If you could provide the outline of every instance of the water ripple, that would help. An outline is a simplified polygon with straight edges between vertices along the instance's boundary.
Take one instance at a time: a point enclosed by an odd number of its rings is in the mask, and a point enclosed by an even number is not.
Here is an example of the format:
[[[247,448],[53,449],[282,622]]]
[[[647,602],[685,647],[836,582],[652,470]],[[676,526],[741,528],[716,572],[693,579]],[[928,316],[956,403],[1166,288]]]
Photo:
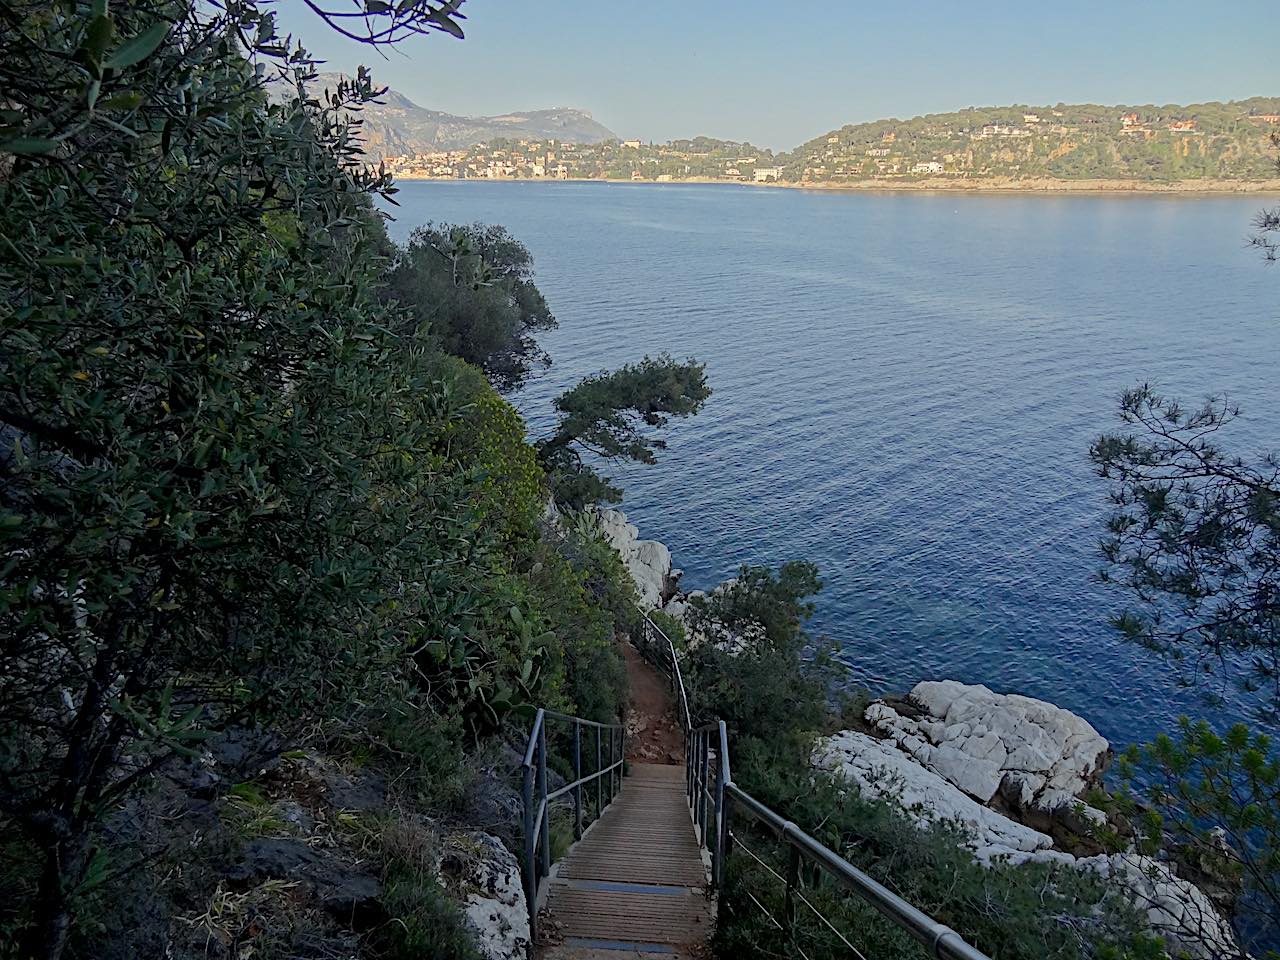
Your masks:
[[[927,677],[953,677],[1044,697],[1089,716],[1104,734],[1120,742],[1148,737],[1183,713],[1231,719],[1247,710],[1228,690],[1224,706],[1206,706],[1201,691],[1174,687],[1165,664],[1117,640],[1104,622],[1125,600],[1094,581],[1106,495],[1085,457],[1092,437],[1113,426],[1118,392],[1144,378],[1191,400],[1226,389],[1247,411],[1229,440],[1244,453],[1280,448],[1272,413],[1280,400],[1280,326],[1271,307],[1274,279],[1241,244],[1257,202],[1245,198],[980,197],[822,194],[699,186],[405,183],[392,233],[399,238],[423,220],[502,222],[534,251],[540,284],[562,325],[544,340],[556,364],[517,398],[535,433],[549,429],[549,400],[581,376],[662,350],[705,360],[715,393],[700,418],[676,425],[659,467],[615,470],[627,493],[626,509],[645,534],[669,543],[692,588],[713,585],[743,563],[814,559],[826,583],[812,626],[838,643],[852,681],[898,690]]]

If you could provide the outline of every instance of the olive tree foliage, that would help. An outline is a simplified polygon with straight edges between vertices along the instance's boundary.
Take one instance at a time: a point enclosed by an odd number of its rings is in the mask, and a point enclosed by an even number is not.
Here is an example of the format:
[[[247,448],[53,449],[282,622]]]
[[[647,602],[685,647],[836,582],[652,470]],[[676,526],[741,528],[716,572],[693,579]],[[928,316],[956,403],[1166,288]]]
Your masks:
[[[428,224],[414,230],[407,244],[397,252],[387,280],[392,295],[410,312],[407,322],[440,346],[442,350],[478,366],[500,392],[518,388],[535,369],[547,367],[551,360],[537,342],[535,335],[556,328],[557,322],[534,282],[532,258],[527,248],[500,226],[477,224],[462,226]]]
[[[444,644],[438,626],[466,596],[481,538],[437,450],[460,413],[429,371],[427,347],[397,337],[377,286],[385,237],[367,199],[390,182],[362,165],[345,115],[375,93],[366,73],[317,101],[304,92],[314,70],[304,50],[289,47],[254,3],[191,4],[151,0],[122,4],[0,0],[0,826],[31,841],[41,865],[22,955],[58,957],[66,942],[76,899],[100,875],[93,827],[151,773],[226,723],[278,717],[304,719],[322,705],[395,680],[428,648]],[[291,98],[263,94],[269,75],[294,86]],[[399,3],[395,16],[442,6]]]
[[[1271,455],[1251,464],[1220,449],[1214,435],[1239,414],[1234,406],[1218,399],[1190,409],[1144,385],[1124,394],[1119,412],[1129,431],[1101,436],[1089,452],[1101,476],[1112,481],[1110,496],[1114,506],[1101,547],[1106,564],[1101,578],[1127,586],[1139,604],[1113,618],[1113,625],[1130,638],[1176,658],[1196,663],[1201,669],[1228,668],[1242,660],[1252,664],[1243,681],[1254,689],[1263,684],[1273,705],[1280,696],[1280,463]]]
[[[373,46],[393,44],[416,35],[440,31],[462,40],[465,35],[459,22],[467,18],[459,11],[465,0],[353,0],[326,2],[322,0],[303,0],[306,6],[332,29],[349,39]]]
[[[548,473],[555,500],[571,508],[599,502],[619,502],[623,493],[587,463],[587,456],[599,460],[653,464],[667,443],[653,432],[668,425],[671,418],[695,415],[712,393],[706,381],[705,366],[691,359],[681,363],[664,354],[587,378],[557,398],[554,404],[559,416],[555,432],[538,443],[539,457]]]

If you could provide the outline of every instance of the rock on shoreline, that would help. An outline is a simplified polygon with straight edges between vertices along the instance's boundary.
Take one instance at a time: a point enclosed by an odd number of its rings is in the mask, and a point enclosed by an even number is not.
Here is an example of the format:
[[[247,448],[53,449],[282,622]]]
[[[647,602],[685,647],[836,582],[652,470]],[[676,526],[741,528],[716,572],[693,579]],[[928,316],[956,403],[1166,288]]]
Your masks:
[[[1081,806],[1079,800],[1088,788],[1099,784],[1110,753],[1109,743],[1083,718],[1047,702],[1015,694],[997,695],[985,686],[946,681],[926,681],[915,685],[907,700],[921,710],[913,717],[882,700],[867,707],[866,720],[880,733],[924,767],[937,773],[982,804],[990,804],[998,798],[1023,819],[1039,818],[1041,829],[1049,829],[1053,818]],[[1086,815],[1100,821],[1100,812],[1085,807]]]
[[[619,554],[637,588],[642,605],[649,609],[660,609],[676,592],[680,571],[673,569],[671,551],[661,542],[650,540],[640,540],[638,528],[629,522],[621,510],[597,508],[593,512],[603,537]]]
[[[1136,907],[1152,933],[1164,939],[1169,955],[1185,960],[1246,960],[1230,925],[1203,890],[1177,875],[1171,863],[1133,852],[1105,853],[1090,836],[1092,826],[1106,823],[1105,813],[1085,802],[1089,791],[1100,784],[1111,753],[1110,745],[1085,719],[1052,704],[1022,695],[997,693],[984,686],[945,680],[919,682],[907,697],[874,701],[863,712],[867,730],[845,730],[818,740],[812,759],[814,767],[842,776],[865,796],[896,802],[916,824],[953,823],[959,828],[976,861],[985,866],[1048,863],[1064,869],[1087,871],[1106,882],[1111,894]],[[621,556],[647,609],[663,611],[683,621],[689,595],[676,593],[679,576],[666,545],[639,539],[639,530],[618,510],[598,510],[601,532]],[[743,638],[713,634],[699,637],[732,651]]]
[[[814,767],[843,776],[865,796],[895,801],[916,824],[951,823],[958,825],[977,861],[985,866],[1037,862],[1093,873],[1145,916],[1150,932],[1163,938],[1171,955],[1196,960],[1244,958],[1230,925],[1203,891],[1177,875],[1169,863],[1133,852],[1107,854],[1080,850],[1090,824],[1105,822],[1105,813],[1085,803],[1086,792],[1098,784],[1110,754],[1109,744],[1082,718],[1044,701],[947,680],[919,683],[903,701],[878,700],[867,707],[864,717],[872,733],[849,729],[818,740],[813,757]]]

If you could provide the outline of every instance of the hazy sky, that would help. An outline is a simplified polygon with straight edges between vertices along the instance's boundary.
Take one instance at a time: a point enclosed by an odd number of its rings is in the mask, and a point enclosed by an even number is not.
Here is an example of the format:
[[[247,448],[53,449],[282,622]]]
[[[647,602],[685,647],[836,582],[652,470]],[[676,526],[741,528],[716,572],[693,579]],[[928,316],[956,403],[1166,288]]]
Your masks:
[[[1171,103],[1280,94],[1273,44],[1274,7],[1256,0],[1168,0],[1164,2],[996,2],[817,0],[641,2],[621,0],[467,0],[463,42],[441,34],[415,39],[385,56],[333,34],[298,0],[279,0],[281,22],[334,69],[349,70],[362,63],[373,67],[375,77],[426,107],[472,116],[565,105],[585,109],[620,135],[659,141],[702,134],[784,149],[845,123],[1003,103]],[[352,0],[326,0],[337,7]]]

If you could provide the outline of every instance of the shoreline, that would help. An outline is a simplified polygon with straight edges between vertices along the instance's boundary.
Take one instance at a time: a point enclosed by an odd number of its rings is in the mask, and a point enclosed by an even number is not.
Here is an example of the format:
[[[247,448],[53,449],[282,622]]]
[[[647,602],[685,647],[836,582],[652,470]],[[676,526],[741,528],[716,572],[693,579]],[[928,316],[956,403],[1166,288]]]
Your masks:
[[[468,178],[405,176],[395,175],[396,182],[495,183],[591,183],[663,186],[696,185],[713,185],[839,193],[920,193],[1038,195],[1075,194],[1121,196],[1179,196],[1183,197],[1260,196],[1280,196],[1280,178],[1262,181],[1191,181],[1157,182],[1115,180],[1060,180],[1041,178],[1021,180],[1006,178],[964,181],[942,178],[914,181],[864,180],[846,183],[829,181],[798,183],[740,181],[711,178],[688,178],[666,181],[595,177],[545,178]]]

